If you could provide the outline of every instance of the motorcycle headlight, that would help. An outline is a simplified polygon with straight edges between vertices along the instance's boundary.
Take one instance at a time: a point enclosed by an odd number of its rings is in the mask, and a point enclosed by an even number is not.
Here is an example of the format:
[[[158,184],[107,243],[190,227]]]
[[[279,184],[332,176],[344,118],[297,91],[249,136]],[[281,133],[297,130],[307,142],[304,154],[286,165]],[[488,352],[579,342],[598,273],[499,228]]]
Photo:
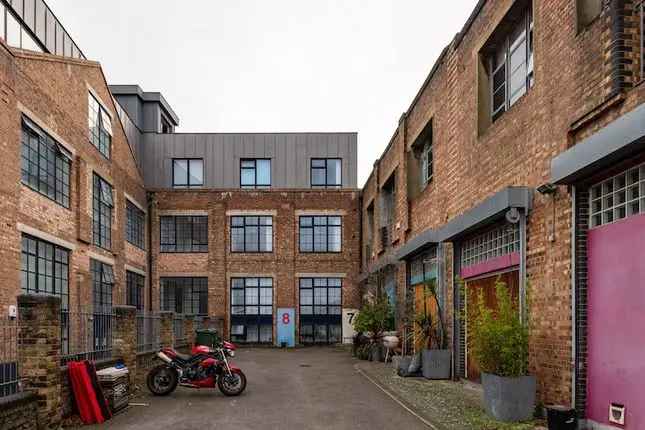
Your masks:
[[[227,352],[230,357],[234,357],[235,356],[235,352],[231,350],[227,350]]]

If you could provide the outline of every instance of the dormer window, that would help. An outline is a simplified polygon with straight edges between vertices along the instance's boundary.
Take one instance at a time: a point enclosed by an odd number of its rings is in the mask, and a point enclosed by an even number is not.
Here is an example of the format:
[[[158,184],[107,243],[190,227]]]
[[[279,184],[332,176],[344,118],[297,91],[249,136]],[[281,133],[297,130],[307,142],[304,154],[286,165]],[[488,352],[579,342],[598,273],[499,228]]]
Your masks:
[[[89,111],[88,122],[90,134],[90,141],[100,152],[103,156],[109,159],[111,155],[111,143],[112,135],[111,118],[107,111],[91,93],[88,96]]]

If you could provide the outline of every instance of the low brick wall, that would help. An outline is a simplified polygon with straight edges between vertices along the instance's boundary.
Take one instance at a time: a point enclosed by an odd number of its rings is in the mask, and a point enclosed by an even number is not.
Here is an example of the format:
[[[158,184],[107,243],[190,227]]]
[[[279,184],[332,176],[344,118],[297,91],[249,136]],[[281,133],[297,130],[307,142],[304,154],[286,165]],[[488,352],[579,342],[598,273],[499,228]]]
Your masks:
[[[30,392],[23,392],[9,396],[0,398],[0,430],[30,430],[39,428],[38,405],[38,401],[36,395]]]

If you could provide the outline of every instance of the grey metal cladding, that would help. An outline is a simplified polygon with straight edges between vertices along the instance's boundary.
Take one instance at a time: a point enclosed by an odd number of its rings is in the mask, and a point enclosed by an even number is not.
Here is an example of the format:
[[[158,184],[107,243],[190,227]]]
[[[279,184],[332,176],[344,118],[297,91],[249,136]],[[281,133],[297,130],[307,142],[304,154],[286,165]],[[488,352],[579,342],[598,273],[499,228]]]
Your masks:
[[[121,103],[115,103],[117,113],[125,132],[129,144],[134,154],[137,165],[141,170],[142,164],[142,151],[141,147],[142,143],[142,134],[141,132],[120,104]]]
[[[573,184],[585,179],[589,175],[618,162],[642,150],[645,146],[645,103],[636,108],[612,122],[594,134],[552,159],[551,166],[551,182],[557,184]]]
[[[342,158],[342,188],[357,188],[357,133],[351,133],[178,133],[168,134],[144,133],[142,143],[143,173],[146,187],[155,189],[172,187],[172,159],[177,158],[204,158],[204,188],[240,188],[240,158],[271,158],[271,188],[310,188],[310,159],[315,158]]]

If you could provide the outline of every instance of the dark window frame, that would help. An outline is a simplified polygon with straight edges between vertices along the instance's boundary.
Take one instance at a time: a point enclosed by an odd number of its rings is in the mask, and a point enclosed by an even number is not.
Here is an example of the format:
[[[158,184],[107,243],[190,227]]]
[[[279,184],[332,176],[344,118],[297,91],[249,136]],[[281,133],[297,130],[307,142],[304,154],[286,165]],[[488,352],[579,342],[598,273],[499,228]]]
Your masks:
[[[127,242],[141,249],[145,250],[145,226],[146,222],[145,217],[145,212],[130,200],[126,198],[126,232],[125,236]]]
[[[306,277],[298,279],[298,306],[299,326],[300,342],[304,344],[321,344],[330,343],[330,332],[329,327],[334,326],[340,328],[340,337],[335,341],[342,342],[342,320],[343,298],[343,278],[333,277]],[[340,291],[340,304],[329,304],[330,298],[329,293],[331,289]],[[326,327],[326,332],[325,339],[320,341],[316,340],[316,331],[315,329],[317,325]],[[316,290],[325,289],[325,304],[316,304]],[[310,291],[311,303],[303,303],[303,291]],[[310,337],[304,333],[303,326],[311,326],[312,331]],[[329,285],[331,280],[340,285]],[[319,312],[323,306],[326,312]],[[330,307],[338,312],[330,312]],[[319,285],[324,282],[325,285]]]
[[[272,184],[272,158],[241,158],[240,161],[239,177],[240,189],[266,189],[271,188]],[[259,161],[269,161],[269,184],[259,184],[258,181],[257,168],[258,170],[257,163]],[[253,170],[254,180],[253,184],[243,184],[242,181],[243,174],[242,174],[244,170]],[[246,162],[248,163],[253,162],[253,167],[245,167],[242,165]]]
[[[269,215],[234,215],[229,217],[229,226],[230,232],[229,236],[230,244],[229,248],[231,253],[249,253],[266,254],[273,253],[274,243],[273,216]],[[261,227],[265,228],[270,227],[271,231],[271,235],[270,250],[260,250]],[[246,227],[252,228],[257,227],[257,250],[248,249]],[[243,250],[233,250],[233,238],[235,230],[241,230],[243,238]],[[272,224],[262,224],[260,219],[270,219]],[[234,219],[242,219],[242,225],[234,225]],[[246,222],[252,218],[257,218],[257,224],[253,224]]]
[[[28,234],[23,233],[21,236],[21,291],[26,294],[31,294],[53,296],[61,298],[61,309],[68,309],[69,305],[69,285],[71,250]],[[42,281],[46,284],[48,279],[51,279],[52,292],[46,292],[46,285],[41,286]],[[44,251],[45,255],[41,255],[44,247],[51,247],[52,252],[51,259],[47,255],[47,250]],[[33,249],[30,249],[29,242],[35,243]],[[58,283],[60,286],[60,292],[55,288]],[[32,288],[31,283],[32,279],[35,284],[35,288]],[[40,272],[44,269],[44,273]]]
[[[160,309],[167,311],[172,311],[180,314],[202,316],[208,315],[208,277],[160,277]],[[186,308],[188,304],[186,300],[188,294],[190,303],[190,309]],[[198,312],[193,312],[196,308]],[[173,290],[171,294],[170,289]],[[187,290],[190,291],[186,294]],[[190,312],[185,311],[190,310]]]
[[[276,304],[274,278],[258,276],[258,277],[249,276],[247,277],[232,277],[230,280],[230,298],[229,303],[231,338],[235,338],[235,342],[247,343],[247,326],[257,326],[257,343],[273,343],[273,317]],[[262,304],[262,289],[271,289],[271,304]],[[271,327],[271,339],[263,341],[261,339],[261,327]],[[247,302],[247,289],[253,289],[257,289],[256,302]],[[236,302],[233,297],[235,291],[242,291],[242,304]],[[233,326],[244,326],[243,334],[234,334]],[[257,312],[251,312],[247,313],[248,307],[253,308],[257,308]],[[255,285],[247,285],[247,280],[252,284],[255,279]],[[265,308],[270,308],[268,314]],[[239,337],[245,337],[244,341]],[[243,310],[243,312],[238,312],[238,310]]]
[[[208,215],[165,215],[159,217],[159,227],[160,253],[208,253],[209,244],[208,235]],[[177,222],[181,219],[190,220],[190,233],[190,237],[179,242]],[[172,241],[164,241],[164,221],[172,220],[172,229],[167,229],[167,233],[174,236]],[[196,229],[203,227],[201,226],[205,225],[204,231],[205,237],[196,237]],[[190,242],[190,249],[177,249],[180,242]],[[197,219],[200,223],[196,224]],[[204,241],[197,239],[206,239]],[[199,230],[197,233],[201,233]]]
[[[310,184],[312,188],[337,189],[342,188],[343,176],[342,162],[342,158],[334,157],[330,158],[310,158]],[[340,173],[339,182],[335,184],[327,183],[328,179],[327,172],[329,169],[329,161],[338,161],[340,166]],[[314,170],[324,170],[325,184],[314,184]],[[324,162],[325,166],[323,167],[313,166],[316,161]]]
[[[145,306],[144,291],[145,293],[145,276],[138,273],[126,270],[126,305],[135,307],[138,313],[139,312],[143,311]]]
[[[24,116],[22,118],[21,143],[21,180],[22,184],[64,207],[70,209],[71,194],[72,154],[65,148],[37,125]],[[38,146],[34,149],[34,143]]]
[[[96,123],[96,132],[93,127],[89,127],[89,141],[99,152],[103,157],[109,160],[111,158],[112,150],[112,118],[109,112],[92,92],[88,92],[88,112],[89,120]],[[109,125],[106,126],[104,118],[109,118]],[[93,108],[92,104],[98,108],[96,109]],[[96,118],[94,120],[94,114],[96,114]],[[94,103],[91,102],[92,99]]]
[[[115,208],[114,199],[114,189],[110,183],[94,172],[93,175],[93,189],[92,198],[93,202],[92,217],[92,242],[94,245],[107,250],[111,250],[111,245],[113,217],[113,213]],[[106,226],[105,222],[106,219],[110,221]]]
[[[313,254],[340,254],[343,250],[343,217],[340,215],[301,215],[299,218],[298,240],[299,250],[300,253]],[[329,241],[330,243],[330,227],[339,229],[340,233],[340,249],[337,251],[330,250]],[[315,229],[317,227],[324,227],[326,231],[325,238],[325,250],[316,250]],[[311,230],[311,236],[312,240],[311,245],[311,250],[303,250],[302,244],[303,230]],[[325,218],[325,224],[316,224],[316,218]],[[337,219],[341,222],[338,224],[330,224],[330,219]],[[312,220],[311,221],[310,225],[303,225],[303,221],[308,219]]]
[[[172,158],[172,187],[179,189],[204,188],[205,179],[204,158]],[[175,163],[179,161],[185,161],[187,165],[187,183],[181,184],[175,183]],[[192,184],[190,180],[191,176],[190,174],[191,168],[191,161],[201,161],[202,165],[202,182],[198,184]]]
[[[93,290],[92,292],[94,313],[111,313],[114,302],[113,291],[114,293],[115,280],[113,266],[98,260],[90,259],[90,270],[92,277]]]

